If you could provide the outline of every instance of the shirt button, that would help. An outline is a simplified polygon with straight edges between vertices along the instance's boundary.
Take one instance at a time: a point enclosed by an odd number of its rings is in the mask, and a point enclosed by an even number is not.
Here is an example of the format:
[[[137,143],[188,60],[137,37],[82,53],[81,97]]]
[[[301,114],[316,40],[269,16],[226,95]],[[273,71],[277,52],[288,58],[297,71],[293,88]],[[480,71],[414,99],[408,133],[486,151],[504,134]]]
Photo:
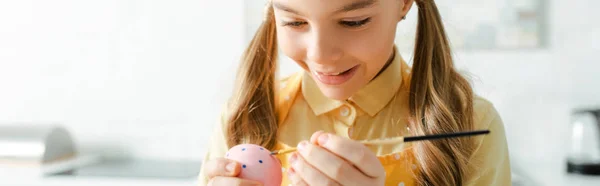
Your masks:
[[[401,182],[397,185],[400,186],[405,186],[405,183],[403,182]]]
[[[397,160],[401,159],[400,158],[400,154],[395,154],[394,158]]]
[[[345,117],[349,115],[350,111],[348,107],[342,107],[340,111],[340,115],[344,117]]]

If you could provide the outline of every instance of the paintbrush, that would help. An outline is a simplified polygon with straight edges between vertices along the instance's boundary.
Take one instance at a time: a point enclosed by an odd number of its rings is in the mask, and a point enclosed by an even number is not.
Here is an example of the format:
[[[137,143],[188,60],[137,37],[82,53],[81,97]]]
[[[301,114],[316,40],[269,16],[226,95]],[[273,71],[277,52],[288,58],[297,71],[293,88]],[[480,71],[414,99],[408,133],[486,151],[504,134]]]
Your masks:
[[[474,131],[460,132],[455,133],[441,134],[429,135],[419,136],[415,136],[403,137],[403,136],[385,139],[365,140],[359,142],[365,145],[383,145],[396,144],[406,142],[420,141],[427,140],[432,140],[450,138],[470,136],[489,134],[491,132],[488,130],[478,130]],[[291,148],[285,149],[272,151],[271,154],[274,155],[283,154],[293,152],[297,150],[294,146]]]

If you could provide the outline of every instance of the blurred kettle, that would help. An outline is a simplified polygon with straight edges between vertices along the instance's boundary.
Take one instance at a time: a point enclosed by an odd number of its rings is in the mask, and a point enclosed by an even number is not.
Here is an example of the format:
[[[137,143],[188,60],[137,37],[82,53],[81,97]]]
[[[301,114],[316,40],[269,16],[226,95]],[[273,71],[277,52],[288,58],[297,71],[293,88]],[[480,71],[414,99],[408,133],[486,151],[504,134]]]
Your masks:
[[[585,110],[580,110],[573,112],[572,116],[570,149],[568,153],[567,162],[567,172],[572,173],[576,173],[590,175],[600,175],[600,109],[587,109]]]

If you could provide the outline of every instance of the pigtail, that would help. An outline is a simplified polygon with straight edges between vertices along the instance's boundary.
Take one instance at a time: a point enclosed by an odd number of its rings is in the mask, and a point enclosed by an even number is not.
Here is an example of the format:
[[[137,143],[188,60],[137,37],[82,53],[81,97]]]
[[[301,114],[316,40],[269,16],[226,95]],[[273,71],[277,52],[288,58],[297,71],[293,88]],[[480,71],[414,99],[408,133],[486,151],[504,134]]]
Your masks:
[[[473,130],[473,92],[469,82],[455,70],[449,44],[440,15],[436,6],[434,0],[416,0],[418,11],[417,33],[414,52],[414,61],[410,86],[411,93],[409,98],[410,112],[414,119],[411,128],[417,134],[433,134],[448,133]],[[469,170],[468,160],[474,149],[474,142],[469,138],[455,138],[449,139],[419,142],[415,144],[416,159],[421,168],[418,174],[421,178],[420,185],[459,186],[465,181],[464,177]]]
[[[266,10],[265,19],[247,48],[242,58],[237,76],[237,81],[234,95],[230,101],[229,110],[230,114],[227,121],[227,143],[230,147],[242,143],[250,143],[260,145],[270,149],[274,147],[276,143],[278,126],[277,121],[277,114],[275,110],[275,77],[277,66],[277,48],[275,23],[273,11],[273,7],[269,4]]]

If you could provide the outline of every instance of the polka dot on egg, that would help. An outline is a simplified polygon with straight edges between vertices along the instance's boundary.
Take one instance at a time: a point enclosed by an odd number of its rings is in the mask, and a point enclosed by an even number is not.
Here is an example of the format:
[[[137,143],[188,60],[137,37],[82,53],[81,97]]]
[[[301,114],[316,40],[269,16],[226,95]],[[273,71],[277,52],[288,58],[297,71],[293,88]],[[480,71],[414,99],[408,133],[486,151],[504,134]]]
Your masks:
[[[258,162],[262,164],[264,162],[262,160],[258,160],[260,161]]]
[[[246,149],[247,148],[242,148],[242,151],[245,151]]]
[[[245,163],[244,165],[242,165],[243,168],[247,168],[246,167]]]
[[[262,148],[260,148],[260,150],[265,150]]]

